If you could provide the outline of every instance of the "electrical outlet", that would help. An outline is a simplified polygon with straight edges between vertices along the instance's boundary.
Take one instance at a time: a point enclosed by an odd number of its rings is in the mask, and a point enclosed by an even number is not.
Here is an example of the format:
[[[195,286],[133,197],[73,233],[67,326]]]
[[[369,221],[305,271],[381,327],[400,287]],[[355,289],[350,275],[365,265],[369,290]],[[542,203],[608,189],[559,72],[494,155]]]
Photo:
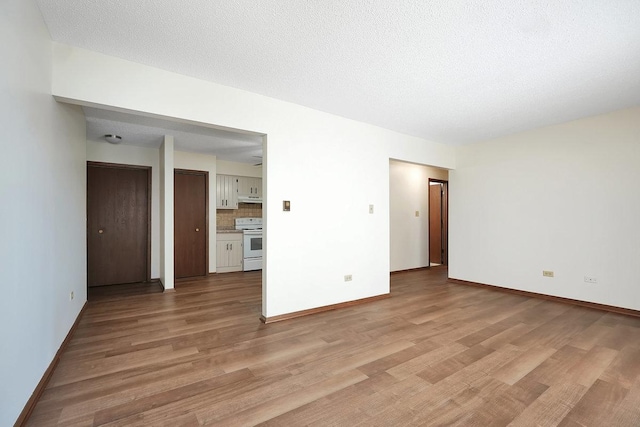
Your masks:
[[[584,282],[586,283],[590,283],[594,284],[597,283],[597,278],[592,276],[584,276]]]
[[[552,271],[543,270],[542,274],[543,274],[544,277],[554,277],[554,272]]]
[[[71,291],[70,294],[70,301],[74,299],[74,291]]]
[[[344,277],[344,281],[347,282],[352,281],[352,276],[350,273],[349,275],[345,275]]]
[[[374,212],[374,206],[375,205],[371,204],[369,206],[369,214],[373,214]]]

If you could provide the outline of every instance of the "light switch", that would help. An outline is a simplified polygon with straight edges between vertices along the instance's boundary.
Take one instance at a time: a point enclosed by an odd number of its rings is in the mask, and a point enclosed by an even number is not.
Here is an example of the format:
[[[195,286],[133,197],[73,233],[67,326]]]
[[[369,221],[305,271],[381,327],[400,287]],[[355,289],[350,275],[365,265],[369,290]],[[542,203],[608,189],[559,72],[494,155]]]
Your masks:
[[[369,214],[373,214],[374,212],[374,206],[375,205],[371,204],[369,206]]]
[[[415,217],[419,217],[420,215],[420,213],[417,209],[415,212]]]
[[[284,201],[283,202],[283,211],[288,212],[290,211],[290,201],[286,200]]]

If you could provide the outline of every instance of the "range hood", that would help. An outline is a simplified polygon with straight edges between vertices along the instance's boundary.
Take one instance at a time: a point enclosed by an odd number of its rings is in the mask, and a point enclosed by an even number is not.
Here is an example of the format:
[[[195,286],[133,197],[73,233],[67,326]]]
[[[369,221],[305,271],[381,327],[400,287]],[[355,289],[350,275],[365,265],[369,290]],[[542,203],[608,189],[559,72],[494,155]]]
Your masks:
[[[262,204],[263,201],[261,197],[255,196],[240,196],[239,194],[238,198],[238,202],[241,203],[253,203]]]

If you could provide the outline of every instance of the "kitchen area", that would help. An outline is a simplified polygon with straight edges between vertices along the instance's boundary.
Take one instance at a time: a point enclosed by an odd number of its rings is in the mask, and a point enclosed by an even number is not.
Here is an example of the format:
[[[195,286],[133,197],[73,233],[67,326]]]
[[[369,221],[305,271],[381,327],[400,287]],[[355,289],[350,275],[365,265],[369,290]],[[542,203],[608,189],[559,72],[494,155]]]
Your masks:
[[[216,179],[216,273],[262,270],[262,179],[255,177],[240,176],[217,174]]]
[[[162,211],[167,208],[161,203],[164,185],[162,175],[166,153],[160,149],[167,140],[173,140],[172,157],[174,205],[174,280],[188,280],[216,273],[262,270],[262,217],[263,183],[262,177],[263,135],[204,126],[167,119],[143,117],[125,113],[86,107],[84,111],[87,128],[86,161],[117,169],[140,168],[148,170],[147,186],[148,206],[142,210],[147,218],[147,243],[138,245],[145,251],[140,257],[145,260],[141,268],[145,276],[141,280],[155,281],[161,279],[163,272],[161,257],[163,251],[161,234],[170,232],[162,221]],[[107,231],[100,237],[115,235]]]

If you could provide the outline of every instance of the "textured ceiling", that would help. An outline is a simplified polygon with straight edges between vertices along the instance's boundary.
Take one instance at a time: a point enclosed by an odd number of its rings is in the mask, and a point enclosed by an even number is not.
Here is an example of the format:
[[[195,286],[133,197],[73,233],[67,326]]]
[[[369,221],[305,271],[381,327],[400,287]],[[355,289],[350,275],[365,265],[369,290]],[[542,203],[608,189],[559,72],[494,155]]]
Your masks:
[[[222,160],[246,163],[261,163],[262,155],[262,137],[258,135],[253,135],[222,130],[176,121],[141,116],[92,108],[84,107],[87,126],[87,139],[92,141],[105,142],[104,136],[108,134],[114,134],[122,137],[121,145],[130,145],[151,148],[159,148],[164,140],[164,135],[172,135],[174,139],[174,148],[178,151],[183,151],[215,155]]]
[[[640,1],[636,0],[514,0],[397,0],[306,1],[302,0],[193,0],[182,2],[171,0],[138,1],[116,0],[38,0],[53,40],[145,64],[277,98],[406,133],[449,144],[468,143],[623,108],[640,105]]]

